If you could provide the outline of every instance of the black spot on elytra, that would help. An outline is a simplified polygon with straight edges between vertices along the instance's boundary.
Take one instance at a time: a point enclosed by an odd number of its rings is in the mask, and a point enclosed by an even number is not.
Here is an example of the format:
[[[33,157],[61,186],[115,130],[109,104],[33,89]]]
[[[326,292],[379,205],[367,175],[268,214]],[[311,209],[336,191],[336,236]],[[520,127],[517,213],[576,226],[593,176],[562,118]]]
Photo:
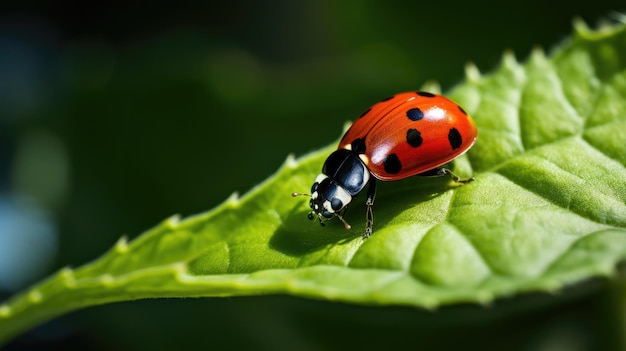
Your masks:
[[[462,138],[460,132],[455,128],[451,128],[448,135],[448,139],[452,149],[456,149],[460,147],[462,143]]]
[[[400,172],[402,168],[402,166],[398,157],[396,154],[390,154],[385,157],[385,158],[383,162],[384,168],[387,173],[392,174],[396,174]]]
[[[408,110],[407,109],[406,116],[412,121],[416,121],[421,120],[424,116],[423,112],[418,108],[412,108]]]
[[[369,108],[361,114],[358,118],[361,118],[368,114],[371,110],[372,109],[371,107]]]
[[[421,136],[421,133],[416,129],[409,129],[408,131],[407,129],[406,139],[407,143],[412,147],[416,148],[420,146],[422,144],[423,140]]]
[[[365,138],[358,138],[354,140],[353,140],[351,144],[352,153],[353,152],[359,154],[364,154],[366,150]]]
[[[418,90],[417,95],[424,97],[426,97],[430,98],[435,97],[435,94],[434,94],[427,92],[419,91]]]
[[[467,115],[467,113],[461,106],[457,105],[457,106],[461,113],[464,113],[462,114]]]

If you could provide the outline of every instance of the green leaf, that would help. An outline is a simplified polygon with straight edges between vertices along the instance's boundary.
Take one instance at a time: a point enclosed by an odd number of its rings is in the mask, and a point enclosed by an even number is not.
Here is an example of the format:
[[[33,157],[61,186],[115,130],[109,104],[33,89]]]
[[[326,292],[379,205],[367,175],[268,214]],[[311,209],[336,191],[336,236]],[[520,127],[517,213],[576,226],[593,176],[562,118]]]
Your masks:
[[[290,198],[293,191],[307,191],[335,144],[296,160],[290,156],[276,174],[241,198],[235,194],[215,210],[180,221],[174,216],[129,243],[123,238],[102,258],[75,270],[67,268],[0,306],[0,342],[55,316],[87,306],[137,299],[167,297],[207,297],[262,294],[283,294],[372,305],[402,305],[428,308],[464,302],[486,303],[500,297],[531,291],[551,291],[591,277],[613,275],[626,253],[626,26],[606,28],[593,32],[577,22],[574,36],[547,58],[541,50],[535,50],[525,64],[518,64],[511,53],[505,54],[500,68],[483,78],[475,67],[468,65],[466,81],[448,94],[474,116],[480,131],[475,147],[453,164],[457,174],[476,177],[476,181],[463,186],[453,185],[449,179],[415,178],[380,185],[375,210],[374,235],[363,240],[365,211],[362,197],[355,201],[345,219],[354,226],[349,232],[336,220],[323,228],[307,220],[307,200]]]

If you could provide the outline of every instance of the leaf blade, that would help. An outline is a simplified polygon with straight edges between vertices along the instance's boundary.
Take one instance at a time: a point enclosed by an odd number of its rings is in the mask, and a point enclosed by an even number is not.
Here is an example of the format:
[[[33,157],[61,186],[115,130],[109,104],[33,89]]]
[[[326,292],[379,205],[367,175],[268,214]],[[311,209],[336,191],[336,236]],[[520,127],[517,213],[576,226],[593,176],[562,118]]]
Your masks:
[[[574,37],[548,57],[536,49],[526,64],[520,64],[507,52],[499,69],[484,77],[469,65],[467,81],[449,94],[475,116],[480,132],[476,146],[454,164],[457,172],[467,176],[473,171],[476,181],[461,187],[450,184],[447,179],[409,179],[381,187],[377,198],[375,232],[371,238],[363,241],[364,217],[356,200],[346,218],[355,228],[347,232],[335,220],[323,228],[306,220],[306,201],[290,198],[292,192],[308,188],[334,144],[299,159],[289,157],[277,173],[242,197],[235,194],[214,210],[185,219],[169,218],[130,243],[123,238],[101,258],[76,270],[66,269],[0,306],[0,342],[30,326],[65,312],[92,305],[145,298],[283,294],[376,305],[405,305],[428,308],[460,302],[486,303],[496,298],[528,291],[550,291],[592,276],[614,274],[616,264],[626,257],[626,26],[615,27],[608,32],[590,32],[578,22]]]

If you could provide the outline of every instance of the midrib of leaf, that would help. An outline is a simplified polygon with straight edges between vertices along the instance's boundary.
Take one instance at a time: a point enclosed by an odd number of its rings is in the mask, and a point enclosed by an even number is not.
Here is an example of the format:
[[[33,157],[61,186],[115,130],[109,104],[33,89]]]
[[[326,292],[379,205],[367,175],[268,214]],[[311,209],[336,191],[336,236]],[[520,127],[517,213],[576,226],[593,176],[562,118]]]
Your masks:
[[[468,67],[467,81],[449,94],[474,115],[480,128],[479,143],[454,165],[459,174],[474,174],[478,181],[461,187],[450,186],[447,180],[403,181],[381,192],[376,203],[376,234],[366,241],[360,239],[361,223],[348,233],[337,224],[322,228],[305,220],[306,206],[288,197],[291,192],[308,188],[333,145],[298,160],[289,157],[278,173],[240,199],[236,194],[213,211],[180,221],[174,216],[130,243],[123,238],[103,257],[76,270],[66,269],[0,306],[0,342],[40,322],[78,308],[111,302],[156,297],[221,296],[284,293],[358,303],[430,307],[457,302],[485,302],[501,296],[532,290],[552,290],[584,278],[614,273],[616,263],[626,258],[626,148],[626,119],[622,117],[626,110],[626,81],[623,64],[626,58],[610,45],[615,45],[626,51],[624,27],[598,38],[579,24],[576,37],[547,60],[539,49],[523,67],[516,62],[512,54],[505,54],[501,67],[494,73],[482,78],[475,68]],[[608,60],[597,51],[614,52]],[[541,129],[543,118],[552,123]],[[608,128],[617,136],[606,138]],[[349,221],[363,221],[356,214]]]

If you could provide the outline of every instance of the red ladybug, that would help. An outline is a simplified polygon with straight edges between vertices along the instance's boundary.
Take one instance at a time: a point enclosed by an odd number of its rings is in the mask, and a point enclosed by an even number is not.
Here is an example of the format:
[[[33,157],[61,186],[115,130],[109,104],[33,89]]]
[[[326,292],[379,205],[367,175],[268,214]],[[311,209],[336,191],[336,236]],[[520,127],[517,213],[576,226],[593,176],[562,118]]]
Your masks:
[[[351,226],[343,219],[343,215],[352,199],[362,191],[368,183],[366,206],[366,227],[364,237],[370,237],[373,229],[373,214],[372,210],[376,189],[376,179],[384,181],[395,181],[415,175],[428,176],[438,176],[449,175],[455,182],[466,183],[474,179],[462,179],[446,168],[440,167],[466,152],[474,143],[477,136],[477,129],[473,120],[461,106],[443,96],[425,92],[408,92],[395,95],[379,102],[363,113],[348,130],[340,141],[338,149],[329,155],[323,166],[322,172],[316,179],[311,188],[311,194],[293,193],[293,196],[305,195],[311,197],[309,204],[312,210],[307,217],[312,220],[316,214],[321,225],[327,220],[337,216],[348,230]]]

